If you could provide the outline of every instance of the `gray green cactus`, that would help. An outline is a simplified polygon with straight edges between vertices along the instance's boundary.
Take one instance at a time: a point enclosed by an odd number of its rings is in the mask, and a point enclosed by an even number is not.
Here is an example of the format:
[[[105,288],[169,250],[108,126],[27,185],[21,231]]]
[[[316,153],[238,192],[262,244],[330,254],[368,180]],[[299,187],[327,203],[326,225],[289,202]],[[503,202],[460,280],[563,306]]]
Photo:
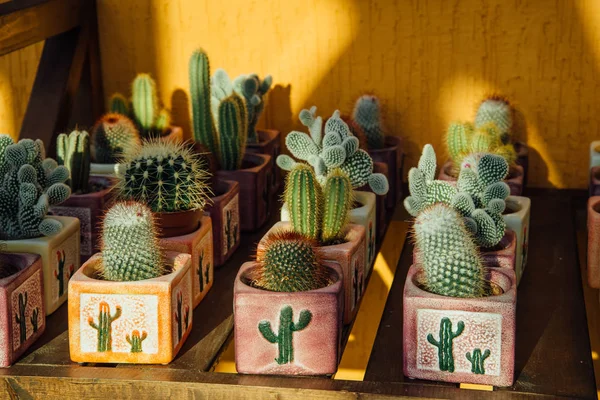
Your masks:
[[[354,107],[352,118],[359,126],[366,136],[368,148],[372,150],[381,149],[384,147],[385,135],[381,114],[381,106],[378,98],[373,95],[362,95],[357,100]]]
[[[90,168],[91,157],[90,152],[90,141],[89,134],[85,131],[74,130],[69,135],[62,133],[57,138],[57,161],[59,165],[63,165],[69,170],[70,178],[68,182],[73,193],[81,194],[88,192]]]
[[[36,307],[32,312],[32,315],[30,316],[30,320],[33,332],[34,333],[36,333],[38,330],[38,326],[39,322],[38,317],[39,319],[39,308]]]
[[[164,263],[158,240],[158,231],[151,210],[143,204],[134,202],[117,202],[107,212],[102,225],[102,246],[101,251],[103,261],[101,265],[100,272],[104,279],[112,281],[134,281],[153,278],[160,276],[164,273]]]
[[[291,306],[284,306],[280,312],[279,326],[277,335],[273,332],[270,321],[264,320],[259,322],[258,328],[263,337],[269,342],[278,344],[278,357],[274,360],[280,365],[287,364],[295,362],[294,361],[293,333],[298,332],[306,328],[309,324],[312,318],[312,313],[308,310],[301,310],[299,317],[298,322],[293,322],[293,310]]]
[[[136,126],[127,116],[116,113],[109,113],[101,117],[96,123],[92,129],[93,154],[95,162],[105,164],[116,163],[127,149],[141,144],[140,135]]]
[[[472,365],[471,372],[475,374],[485,374],[484,361],[489,357],[491,353],[489,349],[486,349],[482,356],[481,349],[476,348],[473,352],[473,356],[468,352],[466,353],[466,357],[468,361],[470,361]]]
[[[142,342],[147,338],[147,331],[143,331],[140,337],[140,332],[137,330],[133,330],[131,336],[127,335],[126,336],[126,341],[131,345],[131,349],[130,352],[133,353],[138,353],[143,352],[142,346]]]
[[[0,171],[4,172],[4,178],[0,184],[0,239],[14,240],[56,235],[62,228],[62,224],[57,220],[46,217],[49,206],[59,204],[67,199],[71,193],[70,188],[63,183],[69,178],[69,171],[63,166],[59,166],[52,158],[45,158],[44,146],[40,140],[23,139],[15,144],[9,135],[0,135]]]
[[[112,323],[121,316],[122,310],[120,306],[116,306],[115,314],[110,315],[110,307],[107,302],[102,301],[99,305],[98,323],[95,323],[92,317],[88,317],[88,323],[93,329],[97,330],[97,352],[108,352],[112,351]]]
[[[233,87],[235,92],[244,98],[247,111],[248,126],[248,131],[247,135],[249,143],[258,143],[258,138],[256,130],[256,126],[261,113],[263,112],[265,105],[264,95],[269,91],[272,84],[272,78],[269,74],[261,81],[257,74],[250,74],[248,75],[239,75],[233,82]]]
[[[455,370],[453,350],[453,340],[457,337],[462,334],[465,325],[463,321],[459,321],[457,324],[457,328],[456,332],[452,332],[452,323],[450,319],[446,317],[443,317],[440,323],[439,336],[439,341],[436,341],[431,333],[427,335],[427,341],[438,348],[438,362],[440,371],[454,372]]]
[[[27,291],[23,293],[19,293],[18,298],[18,314],[19,315],[15,314],[15,321],[19,326],[19,333],[20,333],[19,337],[21,346],[26,340],[26,322],[27,324],[26,315],[26,308],[28,300],[28,296]]]

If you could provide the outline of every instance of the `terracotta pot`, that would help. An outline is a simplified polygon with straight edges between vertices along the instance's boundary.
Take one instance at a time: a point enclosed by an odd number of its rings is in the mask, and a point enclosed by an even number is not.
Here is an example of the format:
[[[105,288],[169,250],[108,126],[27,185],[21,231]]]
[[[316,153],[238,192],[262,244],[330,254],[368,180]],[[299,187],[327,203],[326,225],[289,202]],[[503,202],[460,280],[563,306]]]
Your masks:
[[[204,210],[198,209],[196,210],[191,210],[175,212],[158,212],[154,213],[156,217],[156,223],[159,229],[159,233],[161,238],[186,235],[196,231],[200,225]]]
[[[328,262],[333,262],[338,263],[342,271],[345,297],[344,316],[343,320],[346,325],[353,320],[358,310],[359,304],[365,289],[365,279],[367,275],[365,271],[365,230],[363,226],[354,224],[350,224],[346,238],[347,242],[336,245],[318,247],[317,251],[321,259]],[[280,221],[273,225],[261,240],[258,245],[259,247],[264,244],[264,240],[270,233],[282,230],[291,230],[291,223]]]
[[[240,242],[240,233],[239,184],[234,181],[222,180],[217,183],[215,197],[211,197],[211,203],[205,209],[205,214],[210,216],[212,222],[213,250],[213,256],[214,266],[218,267],[222,265],[228,260],[238,247]]]
[[[514,364],[516,313],[516,279],[514,271],[502,268],[488,268],[489,279],[503,289],[503,294],[480,298],[457,298],[442,296],[428,292],[420,288],[417,283],[424,271],[414,264],[409,270],[404,289],[403,350],[404,375],[412,378],[461,383],[469,383],[500,386],[511,386],[514,380]]]
[[[202,216],[199,228],[193,232],[185,235],[169,237],[164,238],[160,240],[161,247],[165,250],[183,253],[191,254],[191,274],[193,278],[192,292],[193,300],[193,306],[195,307],[200,303],[211,288],[213,284],[214,271],[213,250],[213,233],[211,219],[209,216]]]
[[[600,196],[593,196],[588,199],[587,208],[588,215],[587,216],[588,241],[587,252],[587,271],[588,285],[593,288],[600,288]]]
[[[527,185],[529,158],[528,159],[529,153],[529,148],[527,144],[523,142],[519,141],[515,141],[513,144],[515,150],[517,154],[516,164],[523,167],[523,185],[525,186]]]
[[[52,313],[67,300],[68,281],[73,274],[80,266],[80,221],[76,218],[55,216],[50,218],[60,221],[64,227],[56,236],[33,238],[34,239],[11,240],[4,241],[5,245],[4,251],[8,253],[33,253],[41,256],[44,282],[44,302],[47,316]]]
[[[376,242],[378,243],[382,240],[385,233],[387,212],[386,205],[386,200],[389,195],[382,196],[376,195]],[[388,178],[388,182],[391,179],[388,172],[388,167],[386,164],[379,162],[374,162],[374,172],[383,174]],[[373,192],[368,184],[356,190],[358,191]],[[375,254],[371,256],[369,252],[367,258],[373,262]],[[369,237],[369,228],[367,231]]]
[[[69,346],[71,360],[77,362],[157,364],[166,364],[173,360],[187,338],[192,328],[193,306],[191,266],[190,254],[167,252],[167,260],[173,267],[173,272],[156,278],[137,281],[119,282],[96,279],[96,274],[103,257],[99,253],[90,258],[73,277],[69,284],[68,316],[69,320]]]
[[[600,195],[600,166],[595,166],[590,169],[589,195],[590,197],[592,196],[596,196]]]
[[[43,290],[42,261],[39,256],[22,253],[14,253],[12,254],[0,254],[0,260],[3,264],[18,268],[18,272],[0,280],[0,367],[7,367],[17,360],[43,333],[45,329],[45,308]]]
[[[386,197],[386,207],[389,209],[393,209],[397,203],[398,199],[402,198],[402,156],[403,152],[402,141],[401,137],[391,136],[385,136],[384,149],[372,150],[368,151],[374,162],[381,162],[388,165],[388,178],[390,189]]]
[[[512,165],[509,169],[509,174],[507,178],[503,181],[507,183],[510,189],[510,194],[514,196],[520,196],[523,191],[524,173],[524,169],[519,165]],[[442,167],[439,172],[437,179],[442,181],[457,182],[457,177],[452,176],[453,163],[449,159]]]
[[[334,283],[321,289],[301,292],[272,292],[250,286],[245,278],[255,266],[255,262],[247,262],[241,266],[234,284],[234,324],[236,369],[238,373],[249,374],[304,375],[331,375],[336,372],[341,352],[340,344],[342,329],[341,317],[343,306],[342,272],[336,263],[325,263],[330,270]],[[310,315],[310,319],[305,317],[301,319],[301,315]]]
[[[271,158],[271,169],[270,182],[271,194],[274,195],[279,191],[282,181],[282,174],[281,169],[276,166],[276,157],[280,154],[281,144],[281,136],[279,131],[271,129],[257,129],[257,133],[259,141],[258,143],[247,143],[246,151],[250,153],[256,153],[269,155]]]
[[[520,281],[526,266],[527,262],[528,240],[529,236],[530,216],[531,201],[528,197],[514,196],[509,196],[506,200],[506,209],[503,216],[508,228],[514,232],[516,237],[516,247],[515,270],[518,285]]]
[[[90,179],[90,187],[101,187],[101,190],[95,192],[83,194],[73,194],[64,202],[57,206],[50,207],[49,214],[59,216],[66,216],[78,218],[80,222],[80,249],[81,261],[85,262],[89,257],[100,249],[100,234],[101,220],[106,210],[112,205],[114,198],[114,192],[111,190],[115,183],[114,179],[109,177],[93,176]]]
[[[257,230],[266,222],[270,212],[271,204],[271,193],[268,179],[271,172],[271,157],[267,155],[247,153],[244,158],[241,170],[227,171],[221,170],[217,171],[216,175],[219,180],[233,180],[238,182],[240,186],[240,196],[242,200],[240,203],[240,219],[241,231],[250,232]]]

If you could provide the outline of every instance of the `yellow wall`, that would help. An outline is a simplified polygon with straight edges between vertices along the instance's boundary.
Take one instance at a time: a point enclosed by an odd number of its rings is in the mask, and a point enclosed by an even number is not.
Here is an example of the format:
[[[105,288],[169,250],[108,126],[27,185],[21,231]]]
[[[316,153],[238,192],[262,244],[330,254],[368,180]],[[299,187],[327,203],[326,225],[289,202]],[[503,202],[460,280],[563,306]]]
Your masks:
[[[484,95],[493,92],[505,94],[514,101],[519,112],[518,139],[525,140],[535,149],[530,159],[530,183],[535,186],[586,187],[588,143],[599,136],[600,114],[597,107],[600,84],[600,2],[593,0],[580,1],[512,0],[405,0],[401,1],[367,0],[105,0],[98,2],[104,84],[107,96],[116,90],[127,91],[135,72],[149,72],[156,76],[164,105],[172,108],[175,121],[189,130],[187,66],[189,55],[199,45],[208,51],[213,67],[223,67],[233,75],[250,72],[271,73],[279,87],[271,93],[266,123],[285,132],[298,127],[297,114],[302,108],[315,105],[327,116],[336,108],[349,111],[356,96],[367,90],[382,97],[389,131],[407,138],[408,165],[414,165],[423,144],[434,143],[441,159],[445,157],[441,142],[442,134],[450,120],[472,118],[476,104]]]

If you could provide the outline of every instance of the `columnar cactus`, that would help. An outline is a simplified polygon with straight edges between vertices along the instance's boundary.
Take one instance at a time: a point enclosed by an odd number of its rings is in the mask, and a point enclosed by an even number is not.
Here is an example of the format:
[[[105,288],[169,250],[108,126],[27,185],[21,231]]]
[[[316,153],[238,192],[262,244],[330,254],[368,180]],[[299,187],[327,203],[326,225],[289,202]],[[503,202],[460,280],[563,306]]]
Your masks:
[[[495,124],[499,131],[498,137],[503,144],[508,144],[510,141],[510,137],[513,126],[513,110],[508,100],[500,96],[491,96],[483,101],[479,106],[474,121],[476,128],[487,125],[491,122]]]
[[[158,232],[151,210],[143,204],[134,202],[118,202],[108,210],[104,219],[102,229],[102,246],[101,251],[103,260],[100,272],[104,279],[114,281],[134,281],[153,278],[160,276],[164,273],[164,262],[158,242]]]
[[[112,323],[121,316],[122,310],[120,306],[116,307],[115,315],[110,316],[110,306],[104,301],[99,303],[98,323],[95,323],[92,317],[88,317],[88,323],[93,329],[97,330],[97,352],[108,352],[112,351]]]
[[[141,336],[140,337],[140,332],[138,330],[134,330],[131,335],[132,336],[126,335],[126,341],[131,345],[131,349],[130,352],[133,353],[138,353],[143,351],[142,348],[142,343],[147,337],[147,332],[143,331]]]
[[[204,50],[198,48],[192,55],[190,59],[189,66],[190,94],[191,93],[194,140],[206,146],[210,153],[218,154],[218,138],[211,110],[211,95],[210,72],[210,65],[208,56]]]
[[[436,341],[431,333],[427,335],[427,341],[438,348],[438,353],[439,367],[440,371],[454,372],[455,368],[453,350],[453,340],[462,334],[465,325],[463,321],[459,321],[457,324],[457,328],[456,332],[452,332],[452,323],[450,319],[445,317],[440,321],[439,337],[439,341]]]
[[[27,292],[23,293],[19,293],[18,298],[18,305],[19,309],[18,314],[19,315],[15,314],[15,321],[19,326],[19,331],[20,335],[19,336],[21,346],[26,340],[26,327],[27,323],[26,316],[26,309],[28,298]]]
[[[466,353],[466,357],[468,361],[470,361],[472,365],[471,372],[475,374],[485,374],[484,362],[491,354],[490,350],[486,349],[482,356],[481,349],[476,348],[478,349],[474,349],[472,357],[469,352]]]
[[[258,138],[256,130],[256,125],[265,105],[264,96],[269,90],[272,84],[272,78],[269,74],[261,81],[257,74],[251,74],[247,75],[240,75],[234,80],[233,85],[234,91],[244,98],[247,111],[248,127],[248,131],[247,135],[249,143],[258,143]]]
[[[333,169],[329,174],[326,181],[324,189],[324,201],[321,240],[324,243],[331,243],[337,240],[343,239],[344,232],[348,219],[349,213],[352,207],[353,201],[351,185],[347,175],[340,169]]]
[[[123,158],[125,172],[119,176],[119,180],[116,186],[120,196],[126,199],[138,201],[146,204],[155,212],[170,212],[191,210],[204,208],[208,194],[208,186],[206,182],[208,175],[202,165],[198,156],[181,143],[165,142],[153,140],[142,145],[130,148],[125,154]]]
[[[280,312],[280,318],[279,322],[278,335],[273,332],[270,322],[266,320],[260,321],[258,328],[265,339],[271,343],[277,343],[279,352],[278,357],[274,359],[279,365],[292,363],[294,360],[293,337],[293,333],[301,331],[308,326],[312,318],[312,313],[308,310],[301,310],[299,317],[298,322],[293,322],[293,311],[291,306],[284,306]]]
[[[353,112],[352,117],[364,133],[366,135],[368,148],[374,150],[383,148],[385,136],[382,120],[380,103],[377,97],[372,95],[363,95],[357,99]]]
[[[90,155],[90,143],[89,134],[85,131],[80,131],[74,130],[68,135],[63,133],[58,136],[57,141],[57,160],[59,165],[63,165],[69,170],[70,176],[69,184],[71,188],[72,192],[80,194],[88,192],[91,156]]]
[[[69,187],[63,183],[69,178],[69,171],[63,166],[58,166],[55,160],[48,158],[44,160],[44,149],[43,144],[40,140],[34,141],[25,138],[14,144],[9,135],[0,135],[0,148],[4,150],[0,155],[0,171],[4,171],[4,178],[0,185],[0,239],[24,239],[42,236],[51,236],[56,234],[63,228],[59,221],[46,217],[49,206],[58,204],[66,200],[70,195],[71,191]]]
[[[126,116],[116,113],[110,113],[105,115],[97,121],[92,130],[92,136],[94,159],[96,162],[105,164],[116,163],[126,149],[142,144],[139,133],[133,122]]]

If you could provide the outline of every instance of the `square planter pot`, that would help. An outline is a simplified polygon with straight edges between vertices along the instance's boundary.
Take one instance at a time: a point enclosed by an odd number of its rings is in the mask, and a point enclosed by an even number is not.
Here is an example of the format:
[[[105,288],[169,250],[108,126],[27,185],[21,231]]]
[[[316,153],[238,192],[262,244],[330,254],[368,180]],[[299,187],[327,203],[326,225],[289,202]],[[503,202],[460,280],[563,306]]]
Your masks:
[[[387,212],[386,203],[387,195],[384,196],[376,195],[376,242],[378,243],[382,240],[385,233]],[[380,162],[374,162],[374,172],[384,174],[390,181],[390,178],[387,165]],[[358,191],[371,192],[372,191],[368,184],[356,190]],[[372,262],[376,255],[367,253],[369,258]],[[369,237],[369,229],[367,235]]]
[[[336,245],[318,247],[317,251],[320,257],[324,261],[337,263],[340,267],[342,272],[344,289],[344,324],[349,324],[354,318],[358,310],[358,306],[365,289],[365,280],[367,276],[365,269],[365,230],[363,226],[354,224],[350,224],[346,238],[347,242]],[[268,236],[270,233],[282,230],[291,230],[291,224],[288,222],[280,221],[273,225],[261,240],[258,245],[259,247],[263,245],[264,238]]]
[[[51,314],[67,300],[68,281],[80,266],[80,224],[79,219],[70,217],[57,217],[50,218],[60,221],[64,227],[57,235],[50,237],[42,237],[30,239],[14,240],[5,241],[6,245],[5,251],[9,253],[23,252],[41,255],[44,283],[44,302],[47,316]]]
[[[388,178],[390,189],[386,197],[386,207],[389,209],[393,209],[397,203],[398,199],[402,198],[402,175],[401,168],[403,147],[402,149],[402,140],[400,137],[392,136],[386,136],[384,140],[384,149],[370,150],[368,152],[374,162],[381,162],[388,165]]]
[[[516,248],[515,271],[517,280],[519,284],[527,263],[528,242],[529,234],[531,201],[528,197],[514,196],[509,196],[506,200],[507,207],[503,216],[508,228],[514,232],[516,237]]]
[[[81,261],[84,262],[96,252],[99,251],[99,239],[101,220],[105,212],[113,202],[114,194],[111,189],[114,184],[114,180],[107,177],[92,176],[90,179],[90,184],[97,187],[102,187],[102,190],[90,193],[77,195],[73,194],[64,202],[57,206],[50,207],[50,214],[60,216],[66,216],[78,218],[80,222],[80,249]]]
[[[489,279],[503,289],[503,294],[481,298],[456,298],[437,295],[421,289],[418,284],[422,271],[417,265],[412,265],[408,273],[404,289],[403,353],[404,374],[410,378],[461,383],[469,383],[498,386],[511,386],[514,380],[514,367],[516,299],[516,279],[513,271],[502,268],[488,268]]]
[[[173,272],[156,278],[138,281],[116,282],[96,279],[96,273],[102,260],[101,253],[96,254],[74,275],[69,284],[69,346],[71,360],[77,362],[159,364],[166,364],[173,360],[187,338],[192,328],[193,304],[191,264],[190,254],[167,252],[167,260],[173,267]]]
[[[7,367],[17,360],[43,333],[45,329],[45,313],[43,289],[42,262],[40,256],[22,253],[0,254],[0,262],[18,268],[19,272],[0,280],[0,367]]]
[[[600,196],[593,196],[588,199],[587,208],[588,215],[587,216],[588,241],[587,252],[587,275],[588,285],[593,288],[600,288]]]
[[[242,200],[240,203],[240,222],[241,230],[245,232],[252,232],[259,229],[266,221],[270,212],[272,198],[269,181],[269,177],[271,173],[271,157],[267,155],[247,153],[244,157],[242,169],[231,171],[226,171],[220,170],[215,173],[218,180],[233,180],[238,182],[240,186],[240,196]]]
[[[509,167],[509,173],[507,178],[503,181],[507,183],[510,189],[510,194],[514,196],[520,196],[523,191],[524,174],[524,170],[522,166],[518,165],[514,165]],[[453,165],[452,161],[448,160],[442,167],[439,172],[437,180],[453,182],[457,181],[456,177],[452,176],[452,171]]]
[[[250,286],[245,277],[255,266],[255,262],[246,262],[239,270],[234,286],[234,317],[235,357],[237,372],[245,374],[310,375],[331,375],[336,372],[341,351],[340,344],[342,329],[341,317],[343,306],[343,292],[342,275],[339,267],[334,263],[325,263],[330,269],[334,284],[320,289],[301,292],[272,292]]]
[[[276,166],[276,158],[280,153],[281,143],[280,132],[272,129],[257,129],[257,133],[259,141],[258,143],[247,143],[246,150],[247,152],[252,153],[265,154],[271,156],[271,167],[270,182],[271,194],[274,195],[279,191],[282,181],[282,174],[281,169]]]
[[[161,247],[165,250],[190,254],[191,258],[192,291],[193,303],[194,308],[200,303],[211,288],[213,284],[214,269],[213,254],[213,233],[211,219],[209,216],[203,216],[201,220],[201,225],[196,231],[186,235],[163,238],[160,242]]]
[[[600,195],[600,166],[595,166],[590,169],[589,196],[596,196]]]
[[[221,266],[228,260],[238,247],[240,242],[240,233],[239,184],[234,181],[222,180],[217,183],[215,197],[211,197],[211,203],[205,209],[205,214],[210,216],[212,224],[213,250],[213,262],[215,267]]]
[[[528,155],[529,157],[529,148],[527,144],[519,141],[514,141],[513,145],[517,155],[516,164],[523,167],[523,185],[526,186],[527,184],[528,172],[529,160]]]

